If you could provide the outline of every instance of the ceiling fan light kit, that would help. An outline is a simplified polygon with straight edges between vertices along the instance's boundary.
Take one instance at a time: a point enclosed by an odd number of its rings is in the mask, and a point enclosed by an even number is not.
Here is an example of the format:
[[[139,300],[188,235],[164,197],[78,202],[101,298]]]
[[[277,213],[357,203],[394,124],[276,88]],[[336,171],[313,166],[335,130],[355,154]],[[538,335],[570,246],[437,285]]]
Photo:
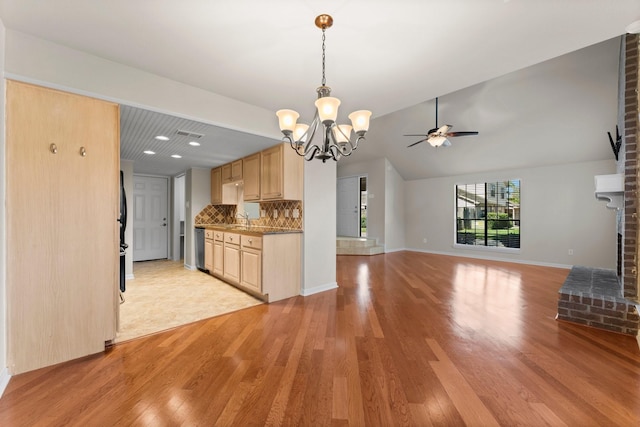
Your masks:
[[[468,131],[448,132],[453,126],[448,124],[438,127],[438,97],[435,98],[436,106],[436,124],[435,128],[431,129],[425,134],[406,134],[403,136],[416,136],[423,137],[422,139],[408,146],[408,147],[412,147],[422,142],[427,141],[432,146],[436,148],[442,146],[447,147],[451,145],[451,143],[448,138],[451,137],[468,136],[477,135],[480,133],[476,131]]]
[[[276,112],[279,122],[280,129],[283,134],[283,140],[290,143],[291,147],[308,161],[316,158],[325,162],[329,159],[336,161],[343,156],[349,156],[357,147],[359,142],[365,140],[365,135],[368,130],[371,112],[367,110],[361,110],[353,112],[348,116],[352,125],[336,124],[340,99],[331,96],[331,88],[326,86],[325,69],[325,30],[333,25],[333,18],[329,15],[323,14],[316,17],[315,25],[322,30],[322,79],[321,86],[316,89],[318,97],[315,103],[316,109],[314,117],[310,125],[297,122],[299,115],[295,110],[283,109]],[[313,143],[316,132],[323,134],[321,144]]]

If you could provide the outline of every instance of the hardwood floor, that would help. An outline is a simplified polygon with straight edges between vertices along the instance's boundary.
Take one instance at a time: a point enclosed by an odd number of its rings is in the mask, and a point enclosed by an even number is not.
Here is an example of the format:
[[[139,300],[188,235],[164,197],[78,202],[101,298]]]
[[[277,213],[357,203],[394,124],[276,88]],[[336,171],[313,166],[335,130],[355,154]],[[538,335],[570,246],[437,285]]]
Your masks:
[[[400,252],[370,257],[348,256],[337,258],[339,289],[307,297],[298,297],[267,305],[261,305],[117,345],[110,352],[13,377],[0,403],[0,426],[115,425],[158,426],[190,425],[419,426],[443,425],[448,426],[628,426],[640,424],[640,352],[635,338],[555,321],[558,291],[569,270],[485,261],[410,252]]]

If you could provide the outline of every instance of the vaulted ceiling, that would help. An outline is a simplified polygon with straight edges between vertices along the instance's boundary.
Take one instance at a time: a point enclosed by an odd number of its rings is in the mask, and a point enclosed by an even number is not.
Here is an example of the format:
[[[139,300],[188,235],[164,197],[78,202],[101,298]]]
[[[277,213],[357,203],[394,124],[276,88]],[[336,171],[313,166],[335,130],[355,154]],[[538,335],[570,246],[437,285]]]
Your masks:
[[[615,81],[619,39],[626,25],[640,17],[640,0],[565,0],[561,1],[505,0],[400,0],[396,1],[356,0],[240,0],[234,1],[110,0],[0,0],[0,15],[5,27],[273,111],[293,107],[309,120],[321,72],[321,32],[313,24],[316,14],[331,13],[335,22],[326,35],[327,83],[342,101],[341,118],[354,109],[372,109],[373,121],[367,142],[346,162],[378,156],[388,157],[406,179],[466,173],[499,166],[491,160],[503,156],[502,164],[517,166],[524,161],[575,161],[604,158],[608,153],[605,148],[582,150],[575,144],[616,125],[607,117],[600,124],[590,108],[573,112],[566,117],[557,117],[557,112],[581,102],[593,104],[600,100],[600,109],[615,109],[615,94],[602,94],[597,87],[602,75]],[[213,166],[277,142],[276,116],[273,138],[248,134],[203,124],[191,123],[213,139],[200,152],[184,150],[182,163],[156,163],[138,155],[141,138],[190,124],[174,120],[165,130],[151,128],[162,117],[124,109],[123,126],[146,127],[146,132],[134,129],[130,140],[123,131],[123,158],[137,156],[134,170],[145,173],[156,167],[168,175],[190,163],[195,166]],[[405,146],[414,141],[401,134],[424,132],[435,125],[433,98],[440,97],[440,123],[450,122],[456,130],[479,130],[479,137],[457,138],[449,149],[430,149],[421,144],[409,150]],[[506,140],[520,141],[520,147],[502,145]],[[554,76],[549,86],[539,80]],[[173,153],[175,146],[164,146],[167,153]],[[543,119],[542,111],[554,112]]]

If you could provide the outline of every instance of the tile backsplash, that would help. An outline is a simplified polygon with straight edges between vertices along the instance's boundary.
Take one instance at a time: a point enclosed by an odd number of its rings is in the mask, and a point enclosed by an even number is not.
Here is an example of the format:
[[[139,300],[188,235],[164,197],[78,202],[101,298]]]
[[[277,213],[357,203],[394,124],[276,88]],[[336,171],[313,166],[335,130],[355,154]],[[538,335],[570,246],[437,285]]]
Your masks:
[[[303,229],[302,214],[302,201],[264,201],[259,203],[260,208],[260,218],[250,220],[253,225],[301,230]],[[230,224],[242,222],[242,218],[236,218],[237,206],[233,205],[207,205],[195,218],[195,225],[214,224]]]

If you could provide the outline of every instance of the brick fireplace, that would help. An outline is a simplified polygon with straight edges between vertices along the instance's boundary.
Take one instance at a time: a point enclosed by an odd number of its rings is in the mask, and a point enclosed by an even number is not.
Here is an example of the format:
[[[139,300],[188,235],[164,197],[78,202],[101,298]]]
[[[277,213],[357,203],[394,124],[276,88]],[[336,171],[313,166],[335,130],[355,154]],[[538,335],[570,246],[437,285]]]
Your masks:
[[[637,194],[639,175],[637,143],[638,135],[639,107],[639,37],[635,34],[627,34],[624,38],[624,42],[621,54],[619,105],[620,111],[619,126],[623,131],[622,145],[617,164],[618,173],[623,177],[623,200],[617,214],[618,244],[618,263],[617,270],[598,269],[579,266],[574,266],[559,292],[557,319],[630,335],[637,336],[640,329],[638,271],[638,200]]]

